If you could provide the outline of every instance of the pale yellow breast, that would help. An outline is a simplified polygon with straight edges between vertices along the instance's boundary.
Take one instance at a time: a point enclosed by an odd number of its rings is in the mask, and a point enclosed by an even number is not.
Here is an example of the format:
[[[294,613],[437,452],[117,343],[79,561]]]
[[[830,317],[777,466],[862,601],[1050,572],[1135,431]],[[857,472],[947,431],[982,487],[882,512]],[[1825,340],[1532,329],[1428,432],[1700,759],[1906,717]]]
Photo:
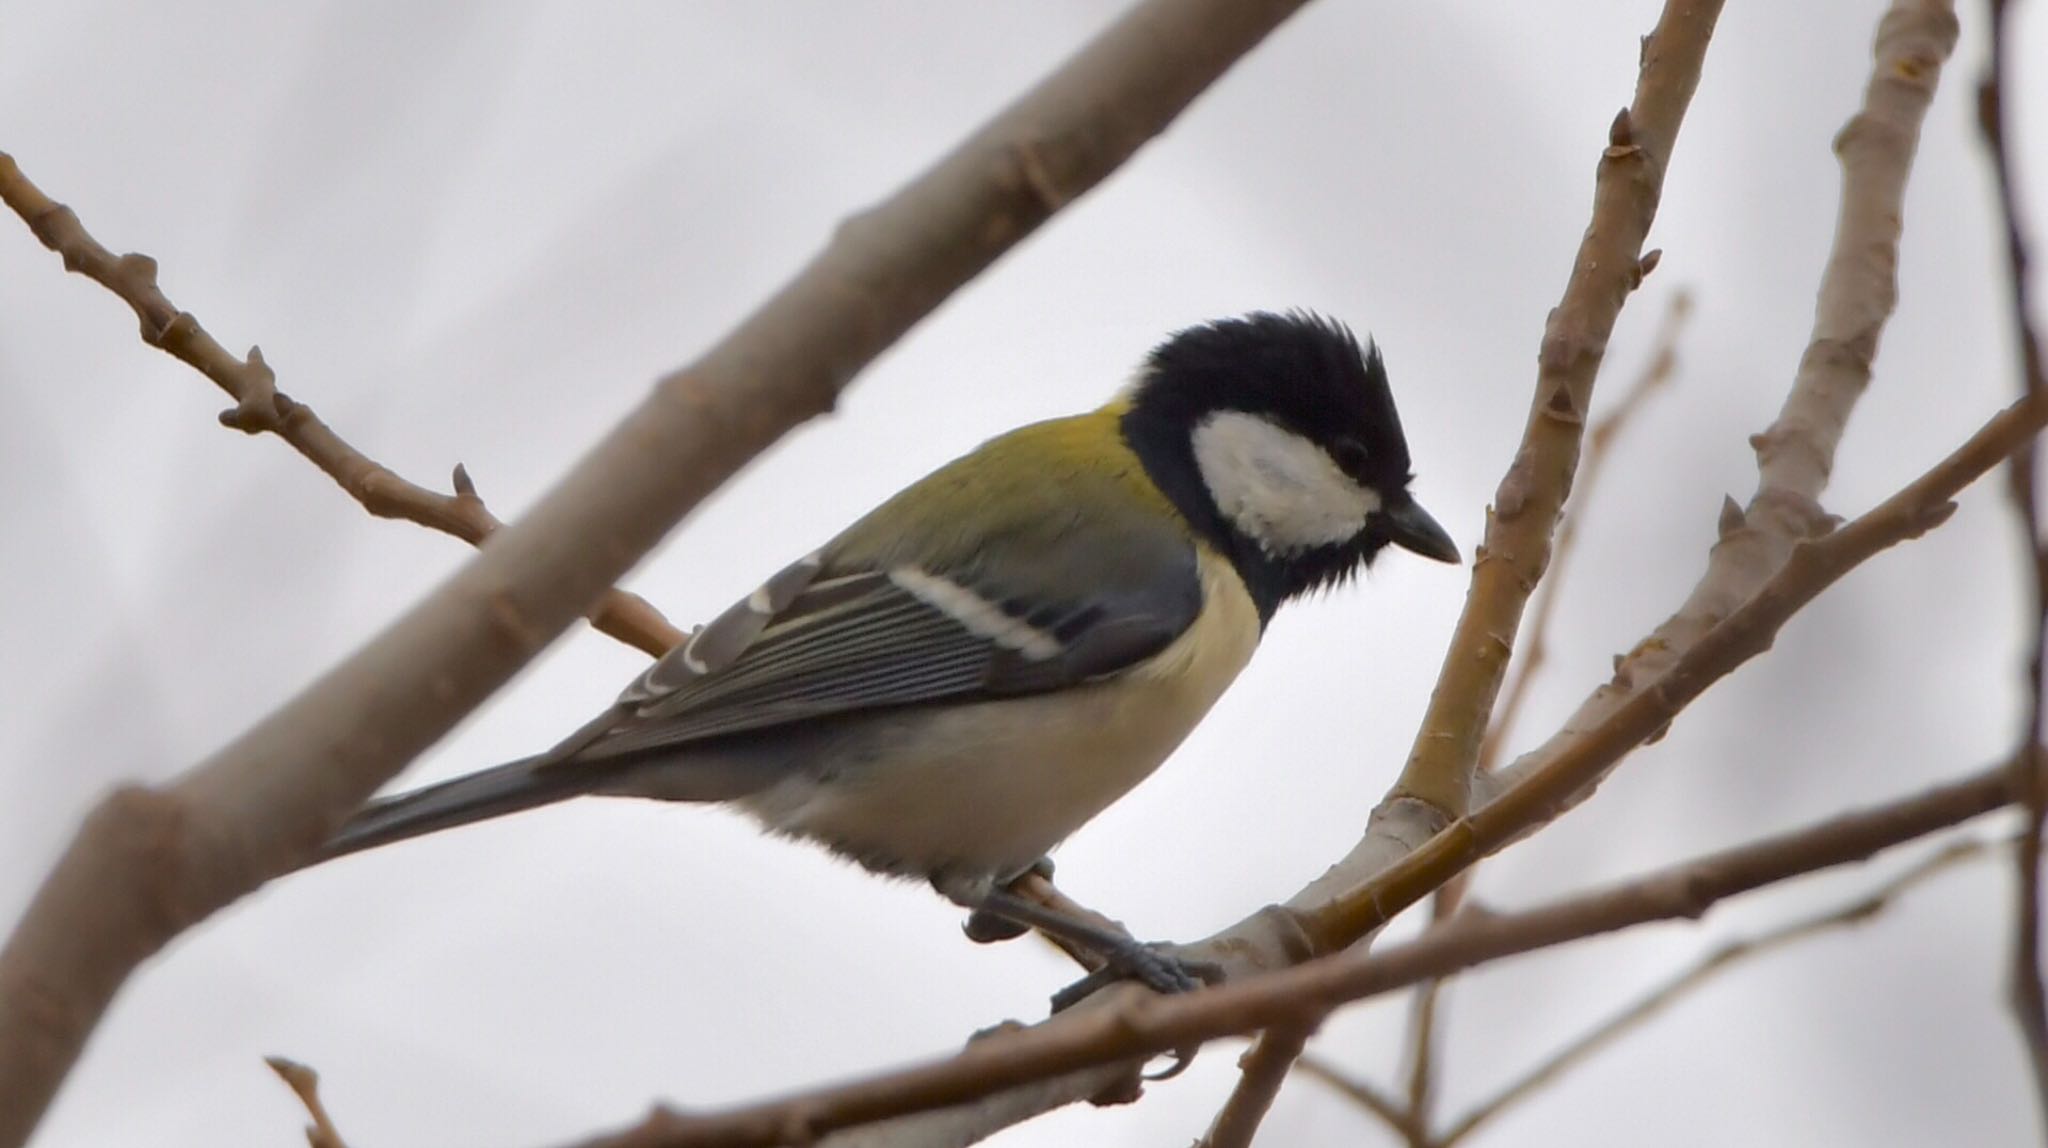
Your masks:
[[[1155,770],[1189,734],[1248,662],[1262,632],[1255,607],[1228,561],[1202,547],[1198,556],[1205,605],[1197,621],[1167,648],[1142,665],[1104,682],[1048,695],[910,712],[891,722],[889,760],[846,772],[828,781],[795,778],[745,802],[770,830],[815,839],[875,867],[922,874],[943,870],[1008,876],[1032,863]]]

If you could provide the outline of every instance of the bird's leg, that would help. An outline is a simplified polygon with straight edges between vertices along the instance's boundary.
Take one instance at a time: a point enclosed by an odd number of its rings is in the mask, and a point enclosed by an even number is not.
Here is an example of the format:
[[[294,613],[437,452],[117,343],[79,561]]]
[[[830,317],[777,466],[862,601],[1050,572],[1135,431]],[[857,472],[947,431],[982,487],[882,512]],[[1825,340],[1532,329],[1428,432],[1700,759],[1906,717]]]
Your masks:
[[[977,943],[993,943],[1014,939],[1031,931],[1030,926],[979,908],[974,908],[962,929],[969,939]],[[1050,884],[1056,867],[1051,857],[1041,857],[1028,868],[1004,884],[1013,886],[1035,876]]]
[[[1190,991],[1213,979],[1216,969],[1182,959],[1122,932],[1031,901],[987,878],[959,878],[943,875],[933,878],[933,886],[951,901],[973,910],[968,924],[969,936],[978,939],[1003,935],[1016,936],[1026,929],[1036,929],[1101,961],[1103,967],[1053,997],[1053,1011],[1060,1011],[1104,985],[1118,979],[1135,979],[1157,992],[1169,994]]]

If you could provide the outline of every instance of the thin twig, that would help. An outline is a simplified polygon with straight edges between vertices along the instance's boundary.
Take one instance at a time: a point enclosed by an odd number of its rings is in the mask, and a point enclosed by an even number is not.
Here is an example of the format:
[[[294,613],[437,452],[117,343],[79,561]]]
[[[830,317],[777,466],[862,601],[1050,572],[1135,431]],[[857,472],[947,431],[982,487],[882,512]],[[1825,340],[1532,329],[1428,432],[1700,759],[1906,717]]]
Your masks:
[[[2030,395],[2002,411],[1947,458],[1870,511],[1828,535],[1795,548],[1779,571],[1745,604],[1702,637],[1660,678],[1644,687],[1510,791],[1453,824],[1401,858],[1358,891],[1298,917],[1321,951],[1334,951],[1341,939],[1365,936],[1420,900],[1468,865],[1521,837],[1528,826],[1545,823],[1636,746],[1659,733],[1707,687],[1768,648],[1785,621],[1830,585],[1881,551],[1940,526],[1954,511],[1953,497],[2048,425],[2048,395]]]
[[[874,207],[849,217],[814,260],[694,363],[669,375],[533,507],[387,629],[232,742],[164,787],[123,786],[96,806],[49,874],[0,952],[0,1148],[25,1142],[121,986],[142,962],[183,931],[310,857],[346,816],[516,673],[726,479],[798,424],[828,411],[858,372],[954,292],[1125,161],[1300,6],[1303,0],[1143,0],[956,148]],[[175,320],[155,328],[163,339],[197,338]]]
[[[1978,836],[1952,841],[1854,901],[1748,937],[1724,943],[1652,991],[1569,1042],[1446,1128],[1435,1140],[1436,1148],[1449,1148],[1468,1138],[1473,1132],[1583,1062],[1735,964],[1787,948],[1818,935],[1868,921],[1883,912],[1898,896],[1960,863],[1984,856],[1994,843]]]
[[[2041,936],[2043,817],[2048,814],[2048,784],[2024,754],[2019,754],[2014,778],[2026,816],[2015,857],[2016,873],[2013,945],[2008,975],[2011,1006],[2033,1071],[2038,1115],[2048,1131],[2048,991],[2043,985]],[[2029,246],[2011,159],[2006,97],[2014,89],[2009,77],[2011,48],[2010,20],[2014,5],[2007,0],[1989,0],[1991,34],[1990,67],[1979,87],[1979,122],[1993,165],[2004,232],[2011,317],[2021,365],[2020,385],[2024,394],[2039,395],[2048,386],[2041,339],[2035,327],[2031,300]],[[2031,442],[2013,454],[2008,470],[2008,489],[2020,530],[2033,608],[2033,638],[2026,674],[2027,698],[2021,745],[2032,746],[2044,741],[2044,655],[2048,655],[2048,539],[2043,536],[2037,486],[2037,449]]]
[[[1416,1122],[1413,1116],[1401,1104],[1369,1082],[1352,1076],[1311,1053],[1300,1058],[1297,1067],[1300,1072],[1330,1087],[1378,1117],[1394,1131],[1403,1137],[1412,1148],[1426,1148],[1431,1142],[1428,1130]],[[1429,983],[1441,983],[1436,978]]]
[[[1648,400],[1669,386],[1676,373],[1679,339],[1694,306],[1690,291],[1682,287],[1671,294],[1648,357],[1638,375],[1616,403],[1587,429],[1584,455],[1572,488],[1572,509],[1560,522],[1547,572],[1530,603],[1530,615],[1524,627],[1522,653],[1505,684],[1477,760],[1477,769],[1490,773],[1512,733],[1531,683],[1548,658],[1548,632],[1570,557],[1575,550],[1579,529],[1615,444]]]
[[[1579,463],[1586,418],[1610,334],[1628,297],[1655,265],[1660,253],[1643,249],[1661,198],[1665,174],[1722,5],[1716,0],[1667,4],[1641,50],[1642,63],[1633,102],[1615,117],[1596,172],[1593,219],[1583,237],[1564,296],[1549,316],[1538,357],[1539,373],[1520,447],[1497,489],[1472,567],[1471,585],[1416,738],[1392,793],[1421,802],[1451,818],[1470,808],[1477,757],[1530,594],[1550,561],[1553,535]]]
[[[1047,1024],[997,1033],[944,1060],[723,1113],[686,1114],[660,1108],[630,1130],[584,1142],[587,1148],[752,1148],[814,1139],[829,1131],[952,1105],[1087,1067],[1121,1064],[1212,1039],[1301,1022],[1300,1018],[1490,961],[1662,920],[1697,919],[1720,900],[1811,872],[1858,861],[2009,804],[2010,763],[1999,764],[1907,799],[1845,814],[1511,915],[1468,913],[1412,942],[1375,952],[1350,951],[1256,978],[1170,998],[1129,991],[1104,1008],[1064,1013]]]
[[[1952,0],[1896,0],[1881,20],[1865,102],[1835,140],[1843,175],[1837,232],[1816,303],[1813,333],[1780,415],[1768,430],[1752,439],[1758,457],[1759,487],[1747,508],[1724,503],[1720,539],[1710,555],[1707,571],[1678,610],[1617,664],[1613,678],[1596,689],[1553,737],[1496,773],[1479,815],[1503,835],[1490,849],[1527,835],[1586,800],[1625,754],[1587,748],[1591,742],[1616,735],[1622,713],[1675,715],[1669,672],[1713,636],[1729,637],[1722,621],[1748,610],[1761,590],[1782,574],[1808,540],[1826,532],[1834,522],[1818,504],[1849,414],[1868,383],[1880,336],[1897,300],[1896,272],[1904,193],[1922,122],[1958,33]],[[1414,904],[1412,890],[1385,902],[1390,871],[1381,871],[1373,880],[1339,889],[1324,880],[1289,905],[1305,912],[1304,928],[1321,944],[1352,944],[1395,908]],[[1433,864],[1408,851],[1395,863],[1413,879]],[[1509,827],[1495,806],[1511,806],[1526,820]],[[1517,792],[1540,776],[1548,779],[1541,795]],[[1640,729],[1644,741],[1661,735],[1662,724]],[[1428,849],[1441,852],[1451,844],[1441,833]],[[1568,776],[1573,786],[1564,792],[1547,789]],[[1449,877],[1444,870],[1431,875],[1438,886]]]
[[[1434,829],[1469,810],[1477,756],[1531,590],[1540,582],[1552,556],[1552,538],[1579,463],[1585,419],[1610,333],[1627,298],[1654,268],[1661,253],[1643,248],[1661,198],[1665,172],[1695,89],[1721,6],[1719,0],[1685,4],[1672,0],[1642,45],[1634,100],[1614,118],[1596,170],[1592,218],[1578,250],[1564,296],[1547,323],[1539,355],[1539,371],[1521,444],[1497,490],[1473,564],[1471,586],[1410,754],[1364,841],[1289,905],[1322,901],[1322,887],[1380,867],[1389,840],[1402,843],[1416,825]],[[1426,1062],[1412,1083],[1427,1088]],[[1311,926],[1301,932],[1315,941],[1326,938]]]
[[[1249,1148],[1260,1125],[1315,1030],[1315,1025],[1299,1024],[1268,1028],[1239,1059],[1240,1079],[1203,1138],[1197,1141],[1194,1148]]]
[[[223,425],[252,435],[267,433],[277,436],[326,474],[371,515],[414,523],[478,546],[501,525],[484,505],[463,467],[454,468],[452,494],[442,494],[406,480],[344,440],[308,406],[275,389],[275,373],[257,346],[239,359],[217,342],[191,313],[178,309],[159,287],[156,260],[134,252],[116,256],[89,234],[70,207],[52,200],[22,173],[13,157],[0,152],[0,198],[21,217],[42,244],[62,258],[65,268],[94,280],[129,305],[139,319],[141,339],[202,373],[236,402],[219,416]],[[594,606],[588,616],[598,630],[657,657],[686,637],[643,597],[612,588]]]
[[[324,1106],[318,1092],[319,1074],[309,1066],[281,1057],[265,1057],[265,1062],[291,1089],[301,1101],[313,1123],[304,1130],[310,1148],[347,1148],[346,1143],[336,1128]]]
[[[1500,794],[1569,749],[1577,739],[1639,693],[1776,572],[1799,542],[1831,527],[1831,520],[1820,504],[1849,416],[1869,385],[1875,355],[1897,300],[1898,242],[1905,212],[1904,195],[1924,117],[1958,33],[1952,0],[1895,0],[1880,22],[1863,104],[1834,140],[1842,177],[1835,237],[1817,294],[1812,332],[1781,410],[1771,426],[1751,440],[1757,454],[1758,484],[1747,506],[1724,502],[1719,535],[1704,572],[1678,609],[1618,661],[1613,676],[1586,698],[1555,735],[1494,774],[1491,792]],[[1598,777],[1559,808],[1560,813],[1592,796]]]
[[[1678,339],[1693,307],[1691,293],[1682,288],[1672,294],[1643,368],[1621,397],[1587,432],[1585,453],[1574,486],[1574,509],[1560,523],[1549,568],[1531,603],[1532,613],[1524,630],[1523,651],[1505,685],[1491,725],[1481,746],[1475,767],[1480,774],[1491,773],[1513,729],[1530,686],[1547,659],[1549,626],[1588,505],[1616,441],[1648,399],[1669,385],[1676,371]],[[1412,1004],[1405,1057],[1409,1070],[1407,1103],[1416,1126],[1427,1127],[1434,1099],[1438,1022],[1443,986],[1434,980],[1418,987]],[[1431,923],[1443,921],[1455,913],[1473,883],[1478,867],[1474,865],[1437,890],[1431,901]]]
[[[1427,1131],[1433,1120],[1435,1107],[1438,1016],[1444,997],[1445,982],[1439,979],[1422,983],[1412,995],[1408,1019],[1406,1047],[1407,1082],[1406,1105],[1414,1127]],[[1428,1148],[1428,1142],[1417,1143],[1411,1142],[1411,1148]],[[1461,879],[1471,876],[1469,870],[1459,875]]]

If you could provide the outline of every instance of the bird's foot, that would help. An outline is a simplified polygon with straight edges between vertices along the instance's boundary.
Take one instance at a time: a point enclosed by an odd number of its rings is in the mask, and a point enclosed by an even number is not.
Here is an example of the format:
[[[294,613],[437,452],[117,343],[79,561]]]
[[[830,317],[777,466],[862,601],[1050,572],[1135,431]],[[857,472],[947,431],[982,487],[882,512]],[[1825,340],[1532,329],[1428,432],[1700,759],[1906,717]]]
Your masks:
[[[1195,960],[1174,954],[1167,946],[1149,944],[1126,938],[1119,944],[1101,947],[1100,955],[1105,961],[1104,965],[1054,995],[1051,1004],[1053,1013],[1061,1012],[1110,984],[1124,980],[1134,980],[1163,995],[1187,992],[1223,981],[1223,968],[1214,962]]]

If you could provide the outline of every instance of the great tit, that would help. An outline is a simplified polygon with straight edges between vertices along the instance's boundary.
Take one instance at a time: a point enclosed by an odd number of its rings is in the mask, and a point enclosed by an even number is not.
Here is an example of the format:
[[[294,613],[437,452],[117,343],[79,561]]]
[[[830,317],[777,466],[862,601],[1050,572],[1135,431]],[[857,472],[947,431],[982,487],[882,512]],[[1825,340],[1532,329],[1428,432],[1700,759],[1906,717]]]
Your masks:
[[[1180,330],[1152,351],[1126,390],[1094,412],[1029,425],[994,439],[916,482],[710,622],[632,681],[611,708],[543,754],[370,803],[339,830],[320,860],[589,793],[738,805],[772,833],[811,840],[880,874],[924,879],[972,914],[969,933],[986,940],[1041,928],[1164,990],[1190,987],[1186,970],[1146,947],[1023,899],[1006,886],[1166,760],[1246,665],[1275,611],[1286,601],[1348,580],[1390,543],[1436,561],[1459,561],[1453,540],[1409,495],[1410,459],[1379,351],[1333,320],[1301,312],[1252,314]]]

